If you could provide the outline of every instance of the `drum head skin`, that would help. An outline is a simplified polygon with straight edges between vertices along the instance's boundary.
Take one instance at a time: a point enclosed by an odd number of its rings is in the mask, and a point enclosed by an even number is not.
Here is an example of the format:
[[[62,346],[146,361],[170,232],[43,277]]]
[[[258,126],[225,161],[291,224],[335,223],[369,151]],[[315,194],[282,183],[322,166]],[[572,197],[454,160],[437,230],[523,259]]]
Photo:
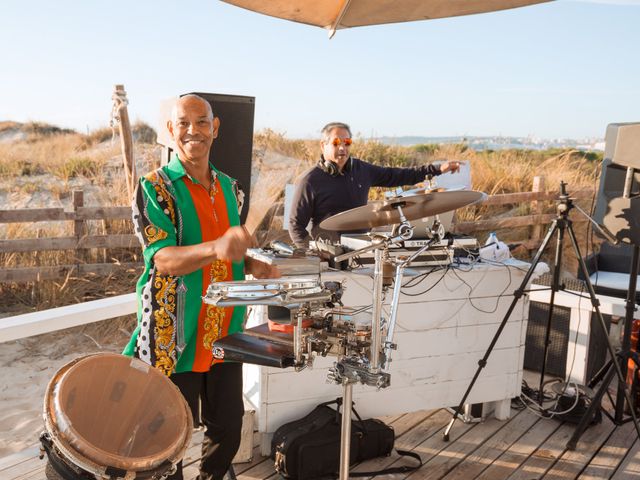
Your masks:
[[[44,405],[45,425],[55,445],[77,465],[91,472],[97,466],[118,468],[129,471],[149,471],[169,462],[175,463],[181,459],[190,441],[192,426],[192,419],[185,400],[175,385],[158,370],[137,359],[110,353],[101,353],[80,358],[61,368],[51,381],[47,389]]]

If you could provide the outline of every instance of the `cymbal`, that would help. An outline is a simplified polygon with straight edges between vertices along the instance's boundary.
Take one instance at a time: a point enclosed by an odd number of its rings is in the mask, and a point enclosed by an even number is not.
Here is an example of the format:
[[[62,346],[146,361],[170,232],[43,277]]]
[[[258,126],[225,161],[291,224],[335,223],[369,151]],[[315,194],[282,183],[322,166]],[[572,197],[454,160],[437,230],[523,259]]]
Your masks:
[[[332,231],[342,231],[359,230],[400,223],[400,214],[397,207],[400,206],[404,215],[407,220],[414,220],[431,216],[453,210],[484,200],[486,193],[475,191],[445,191],[443,192],[429,192],[425,193],[369,202],[368,204],[331,216],[320,223],[320,228]]]

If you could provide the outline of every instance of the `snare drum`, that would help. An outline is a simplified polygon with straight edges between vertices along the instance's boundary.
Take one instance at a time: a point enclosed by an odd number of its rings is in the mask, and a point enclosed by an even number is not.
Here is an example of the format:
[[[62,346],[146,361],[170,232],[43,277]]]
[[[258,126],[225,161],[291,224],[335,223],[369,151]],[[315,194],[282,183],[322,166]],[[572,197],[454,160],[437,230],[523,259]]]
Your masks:
[[[171,473],[175,464],[181,460],[190,442],[193,425],[192,415],[184,398],[176,386],[161,372],[138,359],[110,353],[99,353],[79,358],[62,367],[51,380],[46,390],[43,412],[45,427],[41,440],[49,458],[48,479],[52,467],[61,478],[66,478],[64,472],[72,477],[102,479],[123,478],[127,479],[160,478]]]
[[[209,285],[207,292],[203,299],[204,303],[220,306],[251,305],[274,305],[292,308],[302,303],[313,302],[325,302],[331,300],[332,292],[324,287],[317,279],[297,278],[288,278],[286,279],[268,279],[220,282],[215,282]]]

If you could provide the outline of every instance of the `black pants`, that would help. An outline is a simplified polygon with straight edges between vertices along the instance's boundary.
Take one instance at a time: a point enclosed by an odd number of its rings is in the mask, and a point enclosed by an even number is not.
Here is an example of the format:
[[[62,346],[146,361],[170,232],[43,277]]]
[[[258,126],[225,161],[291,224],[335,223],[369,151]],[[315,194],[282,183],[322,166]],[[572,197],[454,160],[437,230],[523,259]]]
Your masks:
[[[199,480],[222,480],[229,467],[240,445],[242,422],[244,411],[242,384],[242,363],[223,363],[212,366],[210,371],[205,373],[189,372],[173,374],[169,377],[179,388],[192,410],[195,427],[201,424],[205,426]],[[176,473],[167,479],[171,480],[183,480],[182,463],[180,461]]]

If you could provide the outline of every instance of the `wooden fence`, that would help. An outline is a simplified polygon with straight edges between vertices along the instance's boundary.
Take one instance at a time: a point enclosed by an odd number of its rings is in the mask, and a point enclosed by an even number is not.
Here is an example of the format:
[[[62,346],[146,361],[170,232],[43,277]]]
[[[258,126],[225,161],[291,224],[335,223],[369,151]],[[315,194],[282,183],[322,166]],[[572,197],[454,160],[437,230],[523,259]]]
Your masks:
[[[75,251],[76,263],[63,265],[7,268],[5,264],[0,271],[0,283],[9,282],[24,282],[63,278],[68,275],[82,275],[92,273],[102,275],[106,275],[117,269],[137,267],[141,264],[135,262],[123,263],[109,263],[105,261],[98,263],[85,263],[83,253],[90,249],[139,248],[139,243],[134,234],[120,234],[88,235],[87,222],[97,220],[107,221],[131,219],[131,207],[84,207],[83,202],[83,191],[73,191],[73,210],[67,211],[62,208],[43,208],[12,210],[0,210],[0,223],[73,222],[73,235],[69,236],[49,238],[30,238],[0,239],[0,254],[18,253],[68,250]]]
[[[503,229],[525,228],[529,229],[529,238],[523,241],[513,242],[520,244],[529,250],[537,249],[542,242],[545,231],[543,227],[550,224],[557,216],[554,205],[551,211],[548,203],[559,198],[557,192],[532,191],[489,196],[481,205],[486,206],[495,206],[514,205],[522,203],[528,203],[536,213],[520,216],[511,216],[502,218],[456,223],[453,228],[454,233],[465,234],[484,231],[495,231]],[[581,189],[569,193],[571,198],[577,200],[593,198],[594,193],[593,189]],[[583,223],[589,221],[584,215],[571,215],[571,220],[575,223]],[[543,184],[540,180],[534,181],[534,186]]]
[[[60,221],[73,222],[73,235],[64,237],[5,239],[0,239],[0,254],[6,254],[28,252],[71,250],[76,252],[77,263],[64,265],[6,268],[5,264],[0,272],[0,283],[9,282],[26,282],[49,279],[56,279],[70,275],[78,276],[90,273],[105,275],[117,269],[139,267],[141,263],[110,263],[106,261],[101,263],[84,263],[82,252],[91,249],[139,248],[138,239],[132,234],[87,235],[87,222],[97,220],[122,220],[131,218],[131,208],[127,206],[117,207],[84,207],[82,192],[76,191],[73,195],[73,210],[67,211],[62,208],[45,208],[14,210],[0,210],[0,223],[23,223]],[[454,232],[466,234],[485,231],[498,231],[502,229],[527,229],[527,240],[516,242],[531,250],[536,249],[541,243],[545,230],[544,226],[548,224],[556,217],[555,208],[550,209],[550,202],[557,198],[557,192],[543,192],[543,179],[537,176],[533,186],[533,191],[489,196],[482,206],[496,206],[515,205],[526,203],[531,206],[532,214],[458,223],[454,227]],[[570,192],[572,198],[579,200],[592,197],[594,190],[587,189]],[[588,221],[583,215],[571,215],[575,223]]]

